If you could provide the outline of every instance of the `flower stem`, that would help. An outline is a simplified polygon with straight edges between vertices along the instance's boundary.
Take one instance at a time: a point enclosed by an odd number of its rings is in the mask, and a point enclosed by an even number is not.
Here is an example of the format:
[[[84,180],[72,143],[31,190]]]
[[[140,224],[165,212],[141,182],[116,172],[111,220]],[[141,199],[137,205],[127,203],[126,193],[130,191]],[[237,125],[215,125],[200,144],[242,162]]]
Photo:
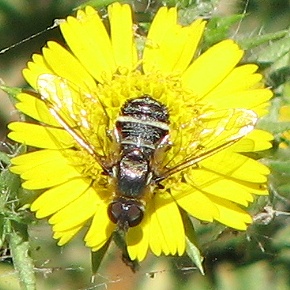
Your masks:
[[[22,224],[20,229],[18,225],[9,221],[9,243],[13,261],[14,267],[18,273],[21,289],[26,290],[36,290],[36,284],[34,272],[34,266],[33,261],[29,255],[29,243],[27,239],[27,227]]]

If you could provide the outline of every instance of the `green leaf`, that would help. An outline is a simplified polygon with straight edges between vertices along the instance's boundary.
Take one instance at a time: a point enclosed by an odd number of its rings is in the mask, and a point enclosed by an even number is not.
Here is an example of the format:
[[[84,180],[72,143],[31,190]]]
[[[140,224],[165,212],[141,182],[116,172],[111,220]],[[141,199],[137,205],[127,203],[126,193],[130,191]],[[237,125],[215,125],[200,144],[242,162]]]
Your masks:
[[[7,169],[4,169],[0,174],[0,188],[2,192],[8,192],[9,194],[9,199],[12,200],[17,199],[17,194],[21,185],[20,178],[18,175],[14,174]]]
[[[0,249],[2,249],[4,245],[6,239],[5,228],[5,219],[4,215],[0,214]],[[2,211],[2,208],[0,208],[0,211]]]
[[[80,9],[82,9],[87,6],[87,5],[92,6],[98,9],[105,7],[117,1],[113,0],[89,0],[91,1],[87,1],[75,8],[75,10]],[[118,1],[122,3],[124,1]]]
[[[10,164],[10,158],[7,153],[3,152],[0,152],[0,161],[8,165]]]
[[[190,238],[186,237],[186,250],[187,254],[192,261],[197,267],[202,274],[203,275],[205,274],[203,268],[202,264],[203,258],[198,248],[195,244]]]
[[[268,81],[272,87],[276,88],[288,81],[290,80],[290,68],[289,66],[285,66],[280,68],[279,68],[274,71],[271,73],[270,74],[268,78],[270,79]]]
[[[276,62],[282,58],[284,56],[289,53],[290,49],[290,37],[288,32],[287,36],[283,37],[283,38],[271,43],[266,47],[262,50],[260,50],[256,53],[253,53],[249,59],[247,60],[257,62],[265,67],[270,65]]]
[[[290,191],[290,185],[289,180],[288,183],[278,186],[278,189],[279,193],[288,195]],[[290,176],[288,176],[288,180],[290,179]]]
[[[272,122],[265,119],[266,120],[261,119],[259,123],[259,128],[268,131],[273,134],[275,135],[276,134],[282,133],[286,131],[290,130],[290,122]]]
[[[174,1],[165,1],[167,2],[167,6],[176,6],[180,8],[178,12],[179,18],[179,22],[183,25],[188,25],[192,23],[195,19],[202,17],[206,19],[210,19],[211,15],[217,4],[217,1],[213,0],[213,1],[178,1],[172,0]],[[175,4],[173,3],[176,2]]]
[[[17,87],[9,87],[4,85],[0,85],[0,89],[1,89],[5,92],[11,97],[15,99],[18,94],[22,92],[22,89]]]
[[[232,15],[224,17],[215,17],[211,18],[206,27],[206,30],[204,36],[205,48],[207,48],[226,38],[228,38],[230,30],[234,24],[240,21],[244,16],[245,15],[237,14],[236,15]]]
[[[287,30],[283,30],[281,31],[276,32],[272,33],[268,33],[263,35],[254,36],[237,40],[242,49],[247,50],[252,49],[266,43],[272,42],[271,41],[280,39],[289,35],[289,31]]]
[[[97,251],[93,252],[91,252],[91,260],[92,276],[95,276],[98,271],[99,268],[104,257],[106,253],[108,248],[111,241],[111,239],[110,239],[105,243],[106,244]]]
[[[27,228],[26,226],[17,224],[18,223],[14,223],[10,225],[9,240],[9,246],[11,250],[12,257],[15,270],[18,272],[19,279],[22,289],[31,290],[36,290],[36,282],[34,272],[34,264],[32,259],[29,254],[29,250],[30,250],[29,246]]]
[[[197,246],[195,231],[192,223],[188,216],[185,212],[181,211],[181,213],[185,229],[186,237],[186,252],[189,257],[192,261],[197,267],[202,274],[203,276],[204,274],[204,270],[202,265],[203,259],[199,250]]]
[[[290,160],[286,161],[276,160],[268,160],[267,165],[273,170],[285,173],[286,174],[290,174]]]

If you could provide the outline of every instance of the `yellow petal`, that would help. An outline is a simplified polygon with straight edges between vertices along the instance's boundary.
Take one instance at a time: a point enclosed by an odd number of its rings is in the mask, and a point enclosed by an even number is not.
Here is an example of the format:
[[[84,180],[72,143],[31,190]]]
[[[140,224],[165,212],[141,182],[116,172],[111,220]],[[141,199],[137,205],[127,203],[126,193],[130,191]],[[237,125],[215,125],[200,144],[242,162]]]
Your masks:
[[[112,233],[116,227],[116,225],[111,222],[108,216],[107,210],[108,206],[108,204],[104,202],[99,202],[93,220],[87,233],[84,239],[85,243],[86,241],[86,246],[91,247],[93,251],[96,251],[102,247],[107,241],[111,236]]]
[[[20,177],[26,180],[22,185],[24,188],[32,190],[39,189],[48,188],[65,182],[73,178],[80,177],[81,175],[79,171],[74,166],[70,165],[68,160],[63,157],[56,160],[51,160],[39,165],[35,165],[28,170],[22,173]]]
[[[80,196],[88,189],[90,185],[89,181],[83,178],[74,178],[58,186],[52,188],[48,190],[43,193],[32,203],[31,208],[32,211],[36,211],[36,217],[41,218],[46,217],[58,211],[75,200]]]
[[[25,154],[18,157],[12,159],[13,166],[9,169],[14,173],[21,174],[21,177],[27,181],[23,183],[23,187],[29,189],[40,189],[50,187],[64,182],[71,178],[78,177],[80,176],[80,174],[75,167],[70,165],[68,159],[63,156],[60,151],[46,150],[42,150],[36,152]],[[31,160],[35,162],[33,164]]]
[[[182,47],[182,43],[179,43],[179,47],[181,47],[181,50],[180,55],[175,54],[176,59],[176,63],[172,71],[182,72],[187,68],[189,64],[192,60],[204,31],[205,26],[206,22],[201,20],[202,19],[197,19],[199,20],[194,21],[190,26],[182,28],[183,35],[183,39],[182,39],[184,42]]]
[[[71,240],[83,227],[83,225],[79,226],[77,226],[66,231],[62,232],[54,232],[53,238],[55,239],[59,239],[58,243],[56,243],[60,246],[62,246]]]
[[[218,96],[221,97],[224,95],[246,90],[250,89],[259,82],[263,79],[261,74],[255,73],[259,66],[252,64],[246,64],[248,65],[243,65],[239,67],[234,68],[226,77],[222,82],[218,84],[219,85],[207,95],[206,98],[211,99]]]
[[[252,182],[260,183],[264,183],[267,182],[267,177],[270,173],[270,171],[268,167],[257,161],[243,156],[242,158],[244,158],[245,162],[237,169],[231,174],[231,177],[241,180]]]
[[[158,256],[162,253],[166,255],[170,254],[175,255],[175,254],[182,255],[185,250],[185,236],[183,224],[179,210],[176,203],[171,196],[167,192],[162,194],[156,194],[154,197],[154,203],[155,209],[150,218],[150,231],[149,242],[150,248],[154,254]]]
[[[33,124],[21,122],[14,122],[9,124],[8,128],[12,131],[8,135],[9,138],[17,142],[27,145],[39,148],[54,149],[61,149],[68,148],[72,147],[75,143],[74,139],[64,130],[62,129],[45,127],[40,125]]]
[[[144,63],[143,66],[145,73],[156,70],[166,74],[171,72],[180,73],[184,71],[191,61],[201,37],[206,23],[200,19],[196,21],[189,26],[183,27],[177,24],[177,12],[175,7],[168,10],[164,7],[159,10],[152,23],[148,35],[148,39],[144,51],[143,59]]]
[[[270,173],[268,168],[264,165],[259,162],[237,153],[231,152],[230,149],[226,149],[219,153],[217,153],[213,156],[204,160],[205,161],[200,162],[201,167],[205,169],[216,173],[222,175],[228,176],[228,177],[246,181],[260,183],[265,183],[267,179],[266,176]]]
[[[79,61],[70,53],[60,45],[55,42],[51,41],[47,43],[47,47],[44,47],[42,51],[44,56],[45,60],[49,66],[54,72],[57,75],[71,82],[76,85],[80,88],[86,90],[93,90],[96,88],[96,84],[94,80]]]
[[[108,7],[108,12],[110,21],[111,33],[111,38],[114,58],[116,64],[118,68],[128,68],[126,69],[131,70],[136,66],[137,62],[137,52],[133,36],[133,31],[132,14],[131,9],[129,5],[122,5],[117,2]]]
[[[95,214],[99,202],[99,198],[94,188],[90,187],[77,198],[73,201],[71,203],[67,203],[67,205],[56,213],[49,219],[49,223],[54,225],[53,228],[54,231],[65,231],[69,229],[84,223]]]
[[[269,195],[268,189],[266,183],[262,184],[239,181],[239,183],[238,181],[239,186],[246,188],[244,189],[246,190],[252,194],[259,195]]]
[[[182,77],[182,81],[185,88],[192,90],[193,94],[199,97],[204,96],[212,90],[232,71],[243,55],[243,51],[231,40],[225,40],[215,45],[210,48],[193,62],[184,73]]]
[[[205,221],[212,222],[214,218],[218,217],[219,213],[215,205],[205,194],[189,185],[181,184],[172,190],[172,194],[175,198],[179,206],[183,208],[187,212],[194,217],[201,220]]]
[[[217,178],[214,182],[210,183],[202,188],[203,191],[210,194],[217,196],[223,199],[229,200],[242,205],[247,206],[248,206],[248,203],[253,201],[253,197],[250,192],[248,189],[247,191],[245,187],[239,185],[239,183],[221,176],[215,175],[217,176]],[[212,177],[216,174],[210,173],[209,173]]]
[[[164,255],[169,255],[170,253],[169,247],[162,232],[160,232],[161,228],[159,224],[159,222],[155,213],[155,211],[154,210],[151,214],[150,222],[149,239],[149,245],[151,250],[156,256],[160,256],[163,252]]]
[[[172,33],[176,33],[176,30],[180,30],[181,27],[177,25],[177,12],[176,8],[169,9],[166,7],[161,7],[158,11],[153,20],[150,28],[148,34],[146,44],[143,55],[143,68],[146,74],[147,73],[154,70],[159,70],[164,71],[164,60],[162,56],[162,42],[165,40],[170,41],[169,36],[173,38]]]
[[[17,95],[17,99],[21,102],[19,102],[15,105],[17,109],[34,119],[46,124],[57,127],[60,127],[60,125],[50,113],[47,107],[42,100],[30,94],[26,93],[21,93]]]
[[[78,11],[77,18],[69,16],[66,21],[60,25],[61,30],[66,42],[72,51],[74,55],[78,58],[80,62],[93,77],[100,82],[102,82],[104,77],[110,78],[115,71],[116,67],[113,56],[111,43],[109,37],[101,19],[100,18],[96,10],[91,7],[87,6],[85,12],[81,10]]]
[[[228,93],[217,95],[212,94],[209,99],[208,95],[203,100],[214,106],[218,109],[239,108],[244,108],[251,109],[256,112],[261,117],[261,113],[258,109],[262,104],[262,108],[270,105],[267,102],[273,95],[271,91],[267,89],[256,89],[254,90],[248,90],[227,94]]]
[[[224,224],[235,229],[242,230],[246,230],[248,225],[252,222],[252,219],[250,215],[232,203],[228,201],[221,199],[211,196],[213,197],[210,197],[213,203],[215,203],[220,213],[219,217],[215,219],[223,224]]]
[[[146,209],[144,217],[141,223],[137,226],[129,229],[127,234],[126,237],[127,248],[129,255],[132,260],[136,260],[141,261],[146,257],[148,250],[149,243],[150,217],[152,213],[152,210],[150,210],[150,204]]]
[[[34,152],[28,153],[15,157],[11,159],[12,167],[10,167],[10,169],[13,173],[20,174],[21,174],[27,171],[36,166],[39,166],[48,162],[52,161],[56,161],[64,158],[64,154],[68,154],[68,151],[65,151],[61,152],[57,150],[40,150]]]
[[[32,87],[35,89],[37,88],[37,80],[40,74],[54,74],[53,70],[49,67],[45,60],[43,56],[38,54],[34,54],[32,57],[32,61],[28,62],[27,66],[28,67],[23,70],[23,75],[26,80],[30,85]]]
[[[248,134],[248,135],[240,140],[231,147],[232,150],[236,152],[248,152],[259,151],[268,149],[272,147],[272,143],[271,142],[273,139],[273,135],[269,132],[257,129],[256,129],[252,131]],[[251,144],[250,146],[248,145]]]

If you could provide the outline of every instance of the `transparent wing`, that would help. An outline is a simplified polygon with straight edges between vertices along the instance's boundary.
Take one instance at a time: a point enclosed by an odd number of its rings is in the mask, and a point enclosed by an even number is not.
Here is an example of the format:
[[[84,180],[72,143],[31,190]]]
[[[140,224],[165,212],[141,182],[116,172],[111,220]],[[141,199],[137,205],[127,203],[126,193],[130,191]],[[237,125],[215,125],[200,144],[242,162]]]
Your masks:
[[[67,131],[67,133],[71,135],[78,145],[94,157],[104,170],[106,170],[105,159],[109,147],[110,139],[108,136],[108,132],[110,124],[110,120],[103,105],[96,94],[87,90],[81,89],[76,85],[63,78],[49,74],[42,74],[38,79],[37,84],[41,99],[44,102],[50,113],[61,127]]]
[[[172,143],[171,154],[168,153],[162,164],[155,165],[159,168],[157,171],[157,181],[163,180],[169,176],[191,166],[195,165],[199,162],[231,146],[254,129],[257,120],[257,116],[253,111],[245,109],[227,109],[203,114],[198,117],[193,119],[189,122],[183,124],[177,129],[171,131],[171,136]],[[161,160],[160,157],[155,160]]]

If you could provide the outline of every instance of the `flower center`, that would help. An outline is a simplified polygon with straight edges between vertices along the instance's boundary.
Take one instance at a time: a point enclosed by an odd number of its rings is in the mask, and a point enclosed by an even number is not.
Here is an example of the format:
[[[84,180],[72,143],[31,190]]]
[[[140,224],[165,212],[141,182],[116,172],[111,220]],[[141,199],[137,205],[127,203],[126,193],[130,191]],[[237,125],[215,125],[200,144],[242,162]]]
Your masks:
[[[97,154],[102,155],[108,164],[116,159],[117,144],[114,144],[113,132],[118,115],[119,116],[121,108],[127,100],[138,98],[142,96],[147,95],[151,97],[167,107],[169,113],[170,141],[173,145],[171,149],[162,157],[161,164],[166,164],[170,161],[173,165],[185,159],[185,150],[182,149],[183,144],[179,144],[181,140],[185,144],[188,142],[184,139],[193,134],[186,134],[182,133],[182,138],[179,138],[182,130],[186,130],[186,124],[193,122],[201,114],[205,107],[200,104],[192,93],[183,89],[179,75],[164,76],[157,73],[151,73],[144,75],[139,70],[125,74],[116,74],[112,80],[99,84],[96,91],[90,92],[89,96],[84,94],[81,98],[81,106],[80,111],[86,112],[86,122],[81,122],[88,125],[79,128],[87,143],[91,145]],[[101,167],[94,158],[87,152],[81,148],[75,152],[74,161],[78,166],[83,175],[95,180],[101,180],[98,177],[102,171]],[[181,178],[179,176],[174,178]]]

